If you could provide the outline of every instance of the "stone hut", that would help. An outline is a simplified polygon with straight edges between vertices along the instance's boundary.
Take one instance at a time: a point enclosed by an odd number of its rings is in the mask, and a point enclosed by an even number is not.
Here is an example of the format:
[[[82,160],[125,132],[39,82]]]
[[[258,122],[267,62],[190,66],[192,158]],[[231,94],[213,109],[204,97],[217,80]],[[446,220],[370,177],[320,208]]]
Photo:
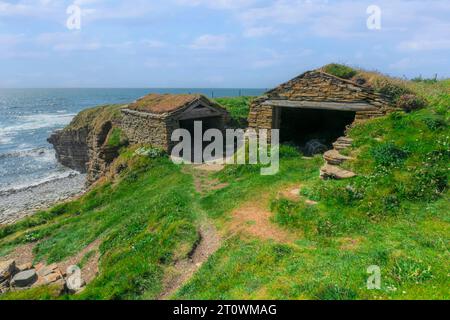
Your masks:
[[[194,121],[202,121],[203,131],[214,128],[220,130],[224,130],[228,117],[228,112],[219,105],[202,95],[196,94],[151,94],[142,98],[131,104],[122,110],[122,127],[126,135],[131,143],[146,143],[169,152],[173,147],[171,140],[171,136],[173,131],[180,128],[188,129],[193,135]]]
[[[275,88],[253,102],[250,108],[249,127],[257,129],[280,129],[280,136],[281,142],[293,142],[299,145],[303,145],[312,139],[318,139],[329,147],[341,136],[345,134],[346,127],[356,121],[381,116],[393,109],[386,98],[376,93],[372,89],[358,84],[317,70],[307,72]]]

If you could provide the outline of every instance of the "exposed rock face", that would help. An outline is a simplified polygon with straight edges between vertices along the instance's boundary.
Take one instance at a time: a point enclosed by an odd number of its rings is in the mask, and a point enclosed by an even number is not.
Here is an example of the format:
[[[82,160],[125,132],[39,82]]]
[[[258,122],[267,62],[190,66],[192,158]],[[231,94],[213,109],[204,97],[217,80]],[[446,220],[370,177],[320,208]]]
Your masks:
[[[83,173],[87,173],[87,165],[89,161],[89,152],[88,141],[89,131],[87,127],[73,130],[70,129],[66,130],[59,130],[52,134],[48,140],[55,148],[57,160],[63,165],[65,166]]]
[[[103,175],[107,170],[112,161],[118,156],[118,151],[121,145],[110,145],[107,138],[112,134],[114,129],[120,127],[121,123],[121,115],[120,110],[122,106],[104,106],[86,110],[77,115],[70,125],[64,129],[54,133],[48,140],[55,148],[58,161],[69,168],[85,173],[87,172],[87,184],[90,185]]]

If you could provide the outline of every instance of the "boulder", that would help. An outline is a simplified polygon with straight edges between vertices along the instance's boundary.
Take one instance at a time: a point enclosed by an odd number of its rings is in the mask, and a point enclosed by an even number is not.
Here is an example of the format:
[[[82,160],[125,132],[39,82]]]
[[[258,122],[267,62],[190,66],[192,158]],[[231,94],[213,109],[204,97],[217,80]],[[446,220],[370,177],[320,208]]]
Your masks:
[[[15,271],[16,271],[16,265],[15,260],[8,260],[6,261],[0,262],[0,282],[2,282],[8,279],[12,276],[13,276]]]
[[[12,280],[11,282],[11,286],[20,288],[29,287],[34,284],[37,280],[38,277],[36,272],[34,269],[30,269],[32,270],[23,271],[15,275]]]

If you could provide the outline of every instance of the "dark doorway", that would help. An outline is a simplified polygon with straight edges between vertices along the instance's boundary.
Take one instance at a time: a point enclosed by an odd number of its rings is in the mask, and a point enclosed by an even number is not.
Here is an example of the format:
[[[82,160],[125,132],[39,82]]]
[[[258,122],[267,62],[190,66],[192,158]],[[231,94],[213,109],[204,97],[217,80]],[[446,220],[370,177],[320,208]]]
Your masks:
[[[181,120],[179,123],[181,129],[185,129],[189,131],[191,136],[191,155],[184,155],[183,153],[183,158],[187,160],[194,160],[194,122],[202,122],[202,135],[201,140],[203,137],[205,132],[210,129],[217,129],[223,131],[224,129],[224,121],[222,117],[204,117],[206,118],[201,118],[185,120]],[[212,142],[203,142],[202,150],[211,143]],[[213,155],[218,157],[222,157],[224,155]]]
[[[354,112],[329,110],[309,109],[281,108],[277,111],[280,113],[280,137],[281,143],[287,143],[295,145],[306,155],[311,155],[324,152],[328,150],[332,149],[332,145],[339,137],[343,136],[348,125],[354,123],[356,113]]]

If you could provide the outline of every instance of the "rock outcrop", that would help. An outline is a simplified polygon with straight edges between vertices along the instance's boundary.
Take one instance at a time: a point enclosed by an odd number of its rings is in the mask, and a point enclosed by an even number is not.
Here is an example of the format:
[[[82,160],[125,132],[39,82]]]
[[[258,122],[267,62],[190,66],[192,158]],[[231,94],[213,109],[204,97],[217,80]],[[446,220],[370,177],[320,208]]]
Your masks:
[[[49,266],[39,263],[34,266],[30,263],[16,267],[15,260],[7,260],[9,261],[0,262],[0,294],[6,293],[10,291],[14,291],[49,285],[55,285],[63,292],[71,292],[66,284],[66,280],[65,275],[56,264],[49,265]]]
[[[57,159],[62,165],[83,173],[87,173],[87,165],[89,161],[89,152],[88,141],[89,131],[87,126],[82,128],[58,130],[52,134],[48,140],[54,147]]]
[[[112,162],[118,155],[118,151],[123,144],[126,144],[126,139],[121,136],[120,126],[121,124],[121,114],[120,109],[126,106],[113,105],[111,106],[103,106],[90,109],[83,111],[75,117],[69,126],[52,134],[48,140],[55,148],[58,161],[65,166],[83,173],[87,173],[87,184],[89,185],[93,183],[105,173]],[[114,134],[118,134],[119,140],[112,143],[109,139]]]

